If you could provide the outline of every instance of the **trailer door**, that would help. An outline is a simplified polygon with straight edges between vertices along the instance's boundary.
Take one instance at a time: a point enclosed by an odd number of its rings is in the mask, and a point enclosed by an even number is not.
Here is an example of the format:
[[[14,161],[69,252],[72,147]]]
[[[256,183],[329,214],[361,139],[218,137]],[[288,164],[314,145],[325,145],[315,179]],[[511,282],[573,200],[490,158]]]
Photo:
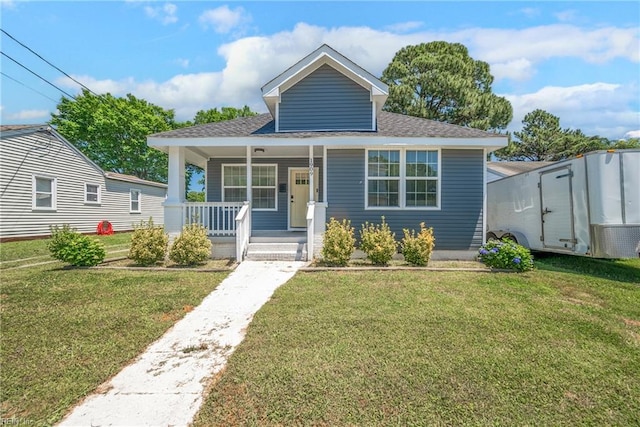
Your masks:
[[[576,243],[574,230],[573,213],[572,182],[572,177],[571,166],[558,169],[542,172],[540,176],[540,185],[542,228],[542,240],[544,248],[550,248],[573,251]]]

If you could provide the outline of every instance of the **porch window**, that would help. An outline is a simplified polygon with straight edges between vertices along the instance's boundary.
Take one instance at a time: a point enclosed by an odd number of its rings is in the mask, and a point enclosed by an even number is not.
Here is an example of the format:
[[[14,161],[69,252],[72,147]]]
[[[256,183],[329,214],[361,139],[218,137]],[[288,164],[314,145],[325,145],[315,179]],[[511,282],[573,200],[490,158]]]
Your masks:
[[[258,210],[277,210],[277,178],[277,165],[256,164],[258,165],[252,165],[252,181],[251,185],[252,193],[252,208]],[[241,202],[246,200],[246,165],[233,164],[235,165],[222,165],[223,180],[223,201],[230,202]]]
[[[32,209],[37,210],[56,210],[57,180],[54,178],[39,176],[32,176]]]
[[[395,150],[367,150],[367,194],[366,207],[375,209],[391,207],[413,209],[439,209],[439,150],[422,150],[399,149]]]

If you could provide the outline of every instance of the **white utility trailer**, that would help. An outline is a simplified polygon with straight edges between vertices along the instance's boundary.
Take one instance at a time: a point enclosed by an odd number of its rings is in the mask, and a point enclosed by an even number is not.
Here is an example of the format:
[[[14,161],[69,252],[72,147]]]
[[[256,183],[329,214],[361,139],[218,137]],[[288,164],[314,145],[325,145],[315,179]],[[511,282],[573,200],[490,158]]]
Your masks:
[[[508,237],[533,250],[554,252],[602,258],[628,258],[640,256],[640,150],[636,149],[596,151],[526,172],[487,183],[487,239]]]

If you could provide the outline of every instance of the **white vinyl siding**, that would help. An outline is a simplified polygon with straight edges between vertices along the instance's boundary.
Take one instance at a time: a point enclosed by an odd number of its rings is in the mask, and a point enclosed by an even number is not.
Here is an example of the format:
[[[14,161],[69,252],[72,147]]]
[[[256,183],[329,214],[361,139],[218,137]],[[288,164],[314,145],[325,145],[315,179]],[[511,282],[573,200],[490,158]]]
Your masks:
[[[32,182],[32,210],[46,210],[55,211],[57,207],[57,182],[56,178],[43,176],[33,175]]]
[[[85,204],[101,204],[101,185],[95,184],[85,183]]]
[[[394,150],[367,150],[366,163],[367,181],[365,199],[365,208],[370,209],[387,209],[391,208],[404,209],[440,209],[440,155],[439,150],[424,150],[396,149]]]
[[[251,187],[252,195],[252,210],[277,210],[277,165],[273,164],[257,164],[252,166],[252,183]],[[241,202],[246,200],[246,190],[247,186],[246,173],[246,164],[228,164],[222,166],[222,180],[223,184],[222,193],[222,201],[229,202]]]
[[[141,211],[141,191],[138,189],[130,189],[130,212],[133,213],[140,213]]]

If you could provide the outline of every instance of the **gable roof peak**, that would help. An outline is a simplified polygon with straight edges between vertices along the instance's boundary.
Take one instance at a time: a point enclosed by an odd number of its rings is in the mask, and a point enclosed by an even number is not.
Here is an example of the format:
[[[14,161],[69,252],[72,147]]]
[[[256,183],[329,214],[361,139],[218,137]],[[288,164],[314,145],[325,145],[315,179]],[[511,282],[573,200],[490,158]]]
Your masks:
[[[382,107],[388,96],[389,88],[385,83],[325,43],[267,83],[261,88],[264,101],[273,117],[275,117],[275,106],[279,102],[281,93],[287,90],[325,64],[330,66],[348,78],[370,91],[372,99],[376,98],[378,108]]]

